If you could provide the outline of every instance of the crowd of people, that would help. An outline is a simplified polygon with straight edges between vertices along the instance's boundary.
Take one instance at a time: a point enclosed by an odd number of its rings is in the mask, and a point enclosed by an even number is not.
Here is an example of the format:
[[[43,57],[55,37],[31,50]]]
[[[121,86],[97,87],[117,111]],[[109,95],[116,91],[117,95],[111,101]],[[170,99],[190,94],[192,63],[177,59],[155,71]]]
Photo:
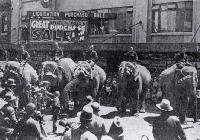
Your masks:
[[[45,114],[45,109],[50,108],[52,116],[52,133],[55,134],[57,133],[57,121],[58,123],[61,108],[60,101],[60,92],[56,91],[52,93],[48,91],[49,85],[49,81],[43,81],[37,86],[30,86],[26,91],[27,93],[28,103],[22,108],[19,107],[19,103],[18,94],[15,90],[16,86],[15,79],[9,78],[4,84],[4,89],[0,93],[1,104],[0,109],[0,139],[5,140],[15,140],[16,138],[20,140],[42,140],[48,137],[43,126],[43,117]],[[68,128],[63,138],[65,140],[124,140],[124,128],[121,123],[121,117],[115,117],[107,133],[104,120],[99,113],[103,107],[97,102],[96,103],[90,95],[86,97],[87,102],[80,112],[76,115],[80,118],[80,122],[77,123],[76,127],[72,127],[68,122],[63,122],[64,126]],[[157,107],[161,112],[160,116],[156,118],[153,124],[153,135],[156,140],[175,140],[177,139],[186,140],[186,136],[177,117],[173,116],[172,113],[173,109],[170,105],[170,101],[166,99],[159,98],[155,103]],[[109,77],[104,87],[105,95],[104,101],[108,102],[112,105],[116,104],[117,96],[118,81],[117,77]],[[91,67],[98,61],[98,57],[97,53],[94,49],[94,45],[91,45],[86,55],[86,60],[90,61]],[[129,62],[135,63],[139,60],[136,52],[132,48],[126,55]],[[30,56],[22,44],[21,66],[23,67],[27,62]],[[183,66],[183,62],[189,65],[189,63],[186,59],[185,52],[181,52],[177,59],[177,63],[179,67]],[[63,57],[63,52],[60,48],[57,43],[55,45],[57,48],[55,52],[55,59],[59,64],[59,59]],[[159,91],[156,84],[156,80],[155,80],[150,91],[151,92],[155,93],[156,96]],[[110,98],[106,97],[110,96]],[[158,104],[156,103],[161,102]]]
[[[17,98],[13,90],[16,85],[13,79],[9,79],[7,83],[7,88],[2,91],[3,95],[1,94],[0,123],[0,139],[5,140],[14,140],[17,138],[20,140],[42,140],[48,137],[43,127],[43,117],[44,113],[36,102],[30,100],[26,107],[21,110],[20,111],[16,104]],[[121,118],[117,116],[111,121],[113,121],[108,131],[106,131],[104,119],[100,116],[99,112],[102,111],[102,106],[97,102],[95,102],[91,96],[86,96],[87,101],[85,105],[80,112],[76,113],[80,120],[73,128],[68,121],[61,121],[58,123],[67,128],[68,128],[66,132],[63,137],[64,140],[124,140],[124,128],[121,122]],[[186,140],[186,136],[177,117],[172,115],[173,107],[170,106],[170,100],[164,99],[158,104],[156,106],[161,112],[160,116],[154,119],[152,132],[155,139],[160,140]],[[54,93],[50,93],[44,90],[44,86],[39,90],[35,89],[32,93],[39,94],[44,91],[51,100],[51,111],[53,116],[52,118],[53,126],[52,130],[52,134],[57,134],[57,122],[59,118],[60,109],[59,94],[61,94],[57,91]],[[1,104],[4,103],[4,105]]]

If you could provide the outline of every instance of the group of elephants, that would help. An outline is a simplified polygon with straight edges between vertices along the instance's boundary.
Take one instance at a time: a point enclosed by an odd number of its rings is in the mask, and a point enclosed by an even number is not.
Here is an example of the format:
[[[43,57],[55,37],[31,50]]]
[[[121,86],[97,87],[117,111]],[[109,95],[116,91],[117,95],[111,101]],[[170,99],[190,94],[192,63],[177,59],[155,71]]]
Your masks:
[[[86,61],[80,61],[76,63],[70,58],[63,58],[58,62],[50,61],[46,61],[42,63],[41,68],[38,75],[35,69],[27,63],[24,67],[21,67],[19,62],[13,61],[8,61],[6,64],[3,77],[3,80],[10,78],[14,78],[17,84],[18,94],[19,92],[19,97],[23,97],[24,92],[22,92],[26,86],[31,84],[36,86],[39,82],[37,81],[49,81],[51,88],[51,92],[58,90],[61,94],[61,102],[66,103],[72,99],[76,104],[80,104],[84,100],[86,95],[92,95],[96,101],[101,95],[98,94],[101,88],[106,80],[106,74],[102,68],[96,65],[92,66]],[[127,103],[130,103],[131,107],[131,111],[134,113],[139,112],[145,112],[145,97],[151,81],[151,74],[145,67],[138,64],[134,64],[130,62],[122,61],[119,67],[118,74],[119,80],[118,91],[119,99],[116,105],[119,109],[120,108],[125,111]],[[194,67],[190,66],[185,66],[181,69],[178,69],[175,64],[169,68],[168,68],[161,73],[159,77],[159,84],[163,94],[163,98],[167,98],[171,101],[172,105],[178,113],[180,118],[186,115],[187,109],[187,104],[189,103],[189,99],[195,97],[197,85],[197,71]]]

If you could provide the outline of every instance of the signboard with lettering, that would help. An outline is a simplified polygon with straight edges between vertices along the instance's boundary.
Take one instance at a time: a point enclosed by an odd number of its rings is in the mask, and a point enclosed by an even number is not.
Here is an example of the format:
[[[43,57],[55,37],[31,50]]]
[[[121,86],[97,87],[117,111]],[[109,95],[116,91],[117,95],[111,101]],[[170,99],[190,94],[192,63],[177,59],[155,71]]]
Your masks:
[[[84,40],[87,33],[87,21],[73,20],[56,20],[38,19],[31,19],[30,22],[30,42],[45,42],[54,41],[63,42],[67,43],[80,42]]]
[[[108,19],[112,19],[116,18],[117,15],[114,13],[91,13],[82,11],[78,12],[74,11],[70,12],[54,11],[27,11],[27,17],[31,18],[29,19],[43,18],[60,19],[62,20],[67,19],[79,18],[80,19],[97,18],[101,18],[101,19],[105,18]]]

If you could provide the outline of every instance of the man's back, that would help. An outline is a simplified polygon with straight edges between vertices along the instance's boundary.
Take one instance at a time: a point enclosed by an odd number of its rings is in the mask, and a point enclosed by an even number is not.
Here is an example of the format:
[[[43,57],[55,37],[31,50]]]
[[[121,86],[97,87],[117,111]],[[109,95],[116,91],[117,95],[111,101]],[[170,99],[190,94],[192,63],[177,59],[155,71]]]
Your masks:
[[[88,127],[89,131],[90,131],[98,137],[99,140],[103,135],[107,134],[106,133],[105,126],[103,118],[100,117],[96,115],[95,116],[94,114],[93,119],[90,123]]]
[[[94,134],[87,130],[89,129],[85,128],[87,127],[81,126],[80,127],[73,129],[70,131],[66,132],[65,137],[64,135],[64,140],[97,140],[97,138]]]
[[[27,119],[29,120],[21,120],[17,125],[13,133],[13,137],[12,138],[16,137],[17,135],[18,132],[19,134],[19,139],[22,140],[41,140],[43,139],[43,135],[42,135],[40,127],[38,122],[31,118]]]
[[[185,134],[183,130],[177,117],[176,116],[162,115],[160,116],[155,118],[153,125],[153,134],[156,139],[157,140],[186,140]]]

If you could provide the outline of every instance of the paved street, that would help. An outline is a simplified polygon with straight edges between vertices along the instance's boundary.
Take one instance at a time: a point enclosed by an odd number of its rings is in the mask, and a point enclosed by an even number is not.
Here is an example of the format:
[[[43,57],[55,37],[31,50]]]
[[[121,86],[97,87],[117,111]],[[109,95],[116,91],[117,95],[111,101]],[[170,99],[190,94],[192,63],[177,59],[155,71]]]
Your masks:
[[[157,116],[159,114],[153,113],[147,113],[141,114],[138,116],[129,116],[128,113],[127,114],[119,115],[122,116],[122,125],[124,126],[125,132],[124,131],[125,136],[125,140],[141,140],[142,135],[147,135],[149,138],[149,140],[153,140],[152,131],[152,127],[151,122],[152,124],[153,117]],[[200,128],[200,122],[194,123],[193,124],[192,119],[188,118],[187,119],[188,123],[187,125],[183,125],[183,127],[185,131],[187,136],[187,140],[197,140],[199,137],[200,139],[200,132],[199,134]],[[105,119],[107,131],[112,122],[112,119],[117,115],[116,110],[116,108],[110,107],[103,107],[101,112],[100,113]],[[48,133],[52,131],[52,122],[50,122],[52,116],[51,115],[47,115],[46,117],[45,115],[45,128],[47,133]],[[48,135],[48,140],[60,140],[60,136],[52,135]],[[58,132],[59,133],[63,132],[63,128],[60,126],[59,125]],[[70,119],[70,121],[78,121],[78,117]],[[142,139],[145,140],[147,139]]]

